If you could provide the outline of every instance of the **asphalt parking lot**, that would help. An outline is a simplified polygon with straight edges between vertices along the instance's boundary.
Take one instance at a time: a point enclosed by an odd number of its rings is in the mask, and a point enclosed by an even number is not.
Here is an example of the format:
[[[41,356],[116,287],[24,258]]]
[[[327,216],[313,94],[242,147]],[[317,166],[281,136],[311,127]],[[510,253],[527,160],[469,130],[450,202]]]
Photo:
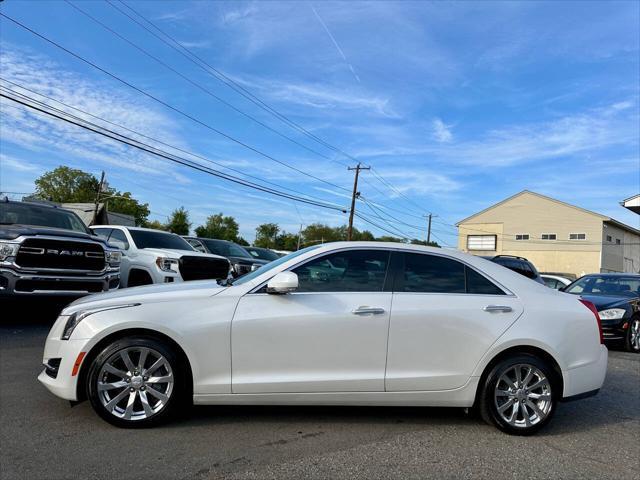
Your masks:
[[[18,322],[16,314],[3,307],[0,311],[0,478],[5,479],[64,479],[77,478],[106,479],[178,479],[383,478],[550,478],[561,479],[588,478],[637,479],[640,468],[640,356],[611,350],[607,380],[599,396],[561,405],[549,427],[535,437],[510,437],[457,409],[402,408],[250,407],[196,407],[186,419],[152,430],[120,430],[99,419],[86,402],[74,407],[48,393],[36,380],[40,367],[43,343],[55,313],[18,311],[28,321]]]

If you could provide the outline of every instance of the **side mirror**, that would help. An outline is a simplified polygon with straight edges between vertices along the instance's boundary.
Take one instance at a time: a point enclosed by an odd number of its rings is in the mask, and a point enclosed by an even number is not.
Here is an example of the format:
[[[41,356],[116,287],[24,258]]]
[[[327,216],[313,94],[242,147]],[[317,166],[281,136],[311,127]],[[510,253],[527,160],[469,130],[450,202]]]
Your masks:
[[[285,294],[294,291],[298,288],[298,278],[295,273],[286,271],[287,272],[280,272],[270,279],[267,285],[267,293],[276,294]]]

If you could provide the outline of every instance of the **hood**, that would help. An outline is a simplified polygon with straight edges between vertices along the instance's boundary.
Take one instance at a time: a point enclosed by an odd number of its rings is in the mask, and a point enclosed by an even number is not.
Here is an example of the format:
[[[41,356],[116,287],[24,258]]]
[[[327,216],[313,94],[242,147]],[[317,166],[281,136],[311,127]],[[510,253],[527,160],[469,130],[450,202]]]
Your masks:
[[[86,233],[70,230],[46,227],[12,224],[14,225],[0,225],[0,239],[5,240],[13,240],[21,236],[55,236],[70,238],[75,238],[96,241],[103,244],[106,244],[103,239],[97,236]]]
[[[227,257],[231,263],[245,264],[249,265],[253,264],[262,265],[269,263],[269,261],[264,260],[251,257],[242,257],[231,256]]]
[[[208,258],[213,258],[222,259],[226,260],[226,258],[218,255],[193,251],[172,249],[154,248],[145,248],[141,251],[161,256],[175,258],[179,258],[183,256],[203,257]]]
[[[86,296],[73,302],[63,310],[63,314],[67,315],[83,309],[89,309],[115,305],[141,303],[139,304],[177,301],[175,300],[202,298],[214,296],[226,289],[212,280],[188,281],[187,282],[164,284],[158,284],[134,287]]]
[[[581,294],[580,297],[593,303],[599,311],[605,309],[618,307],[623,308],[633,305],[637,308],[640,301],[637,297],[623,296],[600,295],[596,294]]]

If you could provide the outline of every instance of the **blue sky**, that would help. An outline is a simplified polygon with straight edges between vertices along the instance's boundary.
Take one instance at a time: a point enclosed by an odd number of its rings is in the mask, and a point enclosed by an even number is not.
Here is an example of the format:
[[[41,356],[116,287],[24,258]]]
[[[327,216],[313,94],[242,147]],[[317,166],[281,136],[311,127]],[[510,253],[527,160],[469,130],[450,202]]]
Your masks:
[[[526,188],[639,226],[638,218],[617,204],[640,191],[639,100],[640,2],[133,2],[129,4],[215,68],[313,134],[369,166],[394,187],[363,171],[360,192],[370,203],[404,222],[393,227],[411,237],[424,237],[422,214],[433,211],[435,237],[445,244],[456,244],[454,222]],[[127,44],[66,3],[5,0],[0,11],[203,122],[309,174],[349,190],[354,176],[345,167],[355,162],[295,131],[200,69],[105,2],[72,0],[74,4],[218,97],[322,155],[310,152],[253,122]],[[237,217],[244,237],[252,241],[256,224],[274,221],[290,232],[314,222],[344,225],[347,215],[272,197],[181,167],[72,127],[1,103],[0,191],[30,192],[38,175],[62,163],[95,173],[105,170],[111,185],[149,203],[157,220],[183,204],[197,226],[210,214],[220,212]],[[4,20],[0,20],[1,57],[0,74],[4,78],[226,166],[347,208],[349,192],[303,175],[240,146],[144,96]],[[367,205],[360,204],[357,209],[382,225]],[[384,234],[357,219],[356,226]],[[113,4],[128,12],[117,0]]]

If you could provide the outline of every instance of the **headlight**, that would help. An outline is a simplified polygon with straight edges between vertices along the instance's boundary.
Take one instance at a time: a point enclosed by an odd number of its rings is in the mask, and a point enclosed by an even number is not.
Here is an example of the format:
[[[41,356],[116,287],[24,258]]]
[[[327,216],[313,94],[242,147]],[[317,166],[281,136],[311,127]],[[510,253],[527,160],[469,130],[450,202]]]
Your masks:
[[[624,317],[626,310],[621,308],[611,308],[613,309],[608,309],[597,312],[602,320],[609,320],[620,319]]]
[[[12,257],[16,255],[21,244],[16,243],[12,243],[0,241],[0,261],[4,260],[9,257]]]
[[[179,263],[178,259],[171,258],[165,257],[159,257],[156,259],[156,263],[159,269],[166,272],[172,272],[179,273]]]
[[[59,318],[68,317],[63,332],[61,336],[61,340],[68,340],[76,327],[83,319],[95,313],[115,309],[126,308],[141,305],[138,303],[131,304],[125,304],[85,310],[77,312],[69,316],[63,315]]]
[[[255,264],[255,263],[251,265],[251,271],[254,271],[261,267],[261,264]]]
[[[121,261],[122,255],[120,251],[114,251],[109,250],[105,251],[105,258],[108,263],[113,266],[119,265]]]

